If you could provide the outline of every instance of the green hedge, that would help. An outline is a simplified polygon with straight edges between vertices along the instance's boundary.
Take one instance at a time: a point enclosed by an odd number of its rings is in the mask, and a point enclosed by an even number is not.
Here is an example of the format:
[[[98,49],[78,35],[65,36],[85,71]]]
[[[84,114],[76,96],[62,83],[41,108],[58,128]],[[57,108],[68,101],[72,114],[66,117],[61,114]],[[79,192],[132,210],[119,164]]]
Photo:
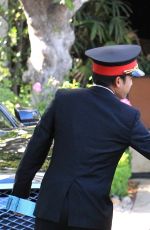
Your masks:
[[[131,175],[131,156],[128,150],[123,154],[123,155],[120,160],[117,167],[114,177],[111,189],[111,195],[117,195],[121,197],[122,197],[128,194],[128,181]]]

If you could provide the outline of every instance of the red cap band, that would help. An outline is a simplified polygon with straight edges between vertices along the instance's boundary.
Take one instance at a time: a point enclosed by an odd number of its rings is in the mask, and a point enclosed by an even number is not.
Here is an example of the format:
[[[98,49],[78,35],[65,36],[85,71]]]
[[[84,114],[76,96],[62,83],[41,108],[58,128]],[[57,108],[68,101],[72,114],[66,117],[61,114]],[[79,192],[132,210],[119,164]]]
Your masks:
[[[135,68],[137,65],[137,61],[135,60],[130,63],[125,65],[115,66],[106,66],[94,63],[93,64],[92,68],[93,72],[100,75],[109,76],[116,76],[123,75],[125,71],[131,70]]]

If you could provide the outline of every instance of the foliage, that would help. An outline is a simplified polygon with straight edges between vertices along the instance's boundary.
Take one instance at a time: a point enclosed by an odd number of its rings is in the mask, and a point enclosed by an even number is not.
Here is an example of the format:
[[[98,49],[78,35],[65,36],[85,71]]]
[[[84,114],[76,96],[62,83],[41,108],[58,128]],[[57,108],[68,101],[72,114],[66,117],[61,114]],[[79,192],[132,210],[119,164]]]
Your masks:
[[[72,23],[75,30],[75,42],[72,48],[71,52],[73,59],[73,68],[70,73],[70,81],[74,78],[80,82],[81,86],[86,87],[87,84],[91,82],[91,69],[89,59],[87,62],[87,57],[85,57],[84,53],[87,49],[106,45],[119,44],[138,43],[139,41],[136,34],[135,34],[130,25],[130,16],[132,12],[127,2],[119,0],[110,1],[108,0],[91,0],[84,4],[74,17]],[[139,59],[139,64],[146,74],[150,74],[150,64],[149,59],[150,61],[149,54],[147,57],[143,54]],[[78,72],[76,71],[78,67]]]
[[[25,16],[24,15],[23,10],[18,0],[12,1],[8,0],[8,10],[4,10],[1,5],[0,10],[0,15],[7,21],[8,25],[8,31],[7,35],[3,38],[0,39],[0,72],[1,76],[0,80],[1,82],[1,86],[6,84],[2,82],[6,79],[10,81],[10,83],[9,88],[17,95],[19,95],[21,90],[22,80],[22,75],[26,68],[26,65],[27,59],[29,55],[30,49],[29,42],[28,33]]]
[[[84,56],[84,51],[89,48],[104,45],[118,43],[130,43],[134,40],[132,30],[130,26],[129,17],[131,13],[131,10],[125,1],[119,0],[110,1],[108,0],[90,0],[83,5],[73,18],[72,25],[75,30],[75,35],[76,39],[71,51],[71,54],[73,58],[73,67],[67,77],[69,82],[73,84],[73,79],[80,84],[83,88],[92,83],[91,78],[91,72],[90,61]],[[2,91],[6,94],[5,98],[9,96],[9,90],[14,92],[19,98],[20,103],[26,104],[30,101],[31,86],[22,82],[22,75],[26,69],[27,58],[28,58],[30,52],[30,48],[27,25],[24,13],[19,1],[17,0],[14,1],[8,0],[8,10],[5,10],[0,6],[0,14],[8,23],[8,33],[6,37],[0,39],[0,92]],[[53,3],[66,5],[70,10],[74,9],[73,0],[53,0]],[[142,57],[140,60],[141,65],[145,72],[149,72],[149,57]],[[42,112],[48,100],[44,98],[45,102],[42,99],[39,107]],[[48,90],[44,85],[43,90]],[[2,89],[6,87],[6,91]],[[16,100],[12,100],[16,103]]]
[[[79,83],[80,86],[83,87],[87,87],[89,83],[90,84],[92,83],[91,72],[91,61],[89,60],[88,59],[85,63],[83,59],[79,58],[74,58],[73,61],[73,66],[71,70],[69,72],[67,76],[66,76],[64,80],[67,79],[68,79],[68,81],[72,84],[74,80]]]
[[[71,11],[74,7],[73,0],[53,0],[53,3],[58,3],[64,5],[66,5]]]
[[[68,88],[72,89],[75,88],[79,88],[80,86],[79,82],[77,82],[74,78],[72,82],[72,83],[68,81],[64,81],[63,86],[62,84],[62,88]]]
[[[91,71],[90,62],[84,54],[85,50],[89,48],[102,46],[106,45],[128,43],[132,43],[134,38],[131,34],[132,28],[131,30],[129,18],[131,11],[130,7],[124,1],[118,0],[111,1],[107,0],[91,0],[84,4],[81,8],[76,14],[73,18],[72,25],[75,31],[75,42],[72,48],[71,52],[73,59],[73,69],[70,73],[70,79],[74,78],[80,82],[81,86],[85,87],[90,81]],[[78,74],[77,70],[78,68]]]
[[[143,55],[139,57],[139,67],[144,70],[145,74],[149,77],[150,77],[150,54],[146,56]]]
[[[20,94],[19,98],[11,89],[10,91],[10,86],[11,82],[10,80],[6,78],[4,81],[0,82],[1,83],[0,90],[0,102],[4,104],[12,113],[14,112],[14,108],[16,104],[18,104],[25,107],[29,107],[30,105],[30,103],[29,103],[31,95],[30,94],[30,86],[28,85],[22,85],[20,89]]]
[[[122,197],[128,194],[128,181],[131,175],[131,156],[129,152],[130,151],[126,151],[121,158],[118,164],[114,177],[111,189],[111,194],[113,195],[117,195],[121,197]]]
[[[0,88],[0,102],[2,102],[13,114],[14,110],[14,104],[18,103],[18,100],[16,96],[13,92],[8,89],[10,88]]]
[[[84,4],[83,6],[77,13],[74,17],[72,23],[75,29],[76,39],[75,43],[72,50],[72,54],[78,57],[83,57],[84,51],[90,47],[90,48],[107,44],[122,43],[127,43],[131,42],[131,41],[128,35],[131,30],[129,23],[129,18],[131,11],[128,5],[123,2],[124,1],[116,0],[112,1],[108,0],[91,0]]]
[[[33,85],[32,90],[33,88],[32,95],[32,100],[33,104],[37,105],[36,106],[36,109],[38,109],[40,113],[40,114],[44,114],[43,113],[48,105],[50,103],[54,96],[56,89],[56,85],[59,85],[59,81],[58,81],[55,79],[51,77],[50,77],[47,83],[42,86],[41,87],[40,92],[38,88],[38,91],[36,87],[34,89],[34,85],[35,85],[39,82],[37,82]]]
[[[14,111],[14,106],[19,103],[23,106],[29,106],[30,95],[30,91],[31,86],[22,82],[22,75],[26,68],[27,59],[29,55],[30,49],[29,42],[28,33],[25,16],[24,15],[23,10],[18,0],[12,1],[8,0],[8,10],[4,10],[2,6],[0,6],[0,15],[7,21],[8,25],[8,32],[6,36],[0,39],[0,101],[7,106],[9,110]]]

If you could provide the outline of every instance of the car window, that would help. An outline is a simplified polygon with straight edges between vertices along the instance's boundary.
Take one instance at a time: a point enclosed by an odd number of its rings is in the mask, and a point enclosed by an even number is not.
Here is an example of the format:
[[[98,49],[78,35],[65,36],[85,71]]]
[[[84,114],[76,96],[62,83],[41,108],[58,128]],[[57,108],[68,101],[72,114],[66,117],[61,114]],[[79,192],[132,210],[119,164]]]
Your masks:
[[[0,129],[8,128],[12,128],[12,125],[9,121],[0,110]]]

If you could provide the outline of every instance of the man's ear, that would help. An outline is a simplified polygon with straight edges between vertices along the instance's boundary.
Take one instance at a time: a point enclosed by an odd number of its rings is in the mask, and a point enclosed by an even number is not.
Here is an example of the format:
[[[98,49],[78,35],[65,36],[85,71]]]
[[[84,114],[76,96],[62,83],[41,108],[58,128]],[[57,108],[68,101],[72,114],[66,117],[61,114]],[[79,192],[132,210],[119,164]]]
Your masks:
[[[120,88],[122,78],[121,80],[120,76],[117,76],[115,80],[115,86],[118,88]]]

